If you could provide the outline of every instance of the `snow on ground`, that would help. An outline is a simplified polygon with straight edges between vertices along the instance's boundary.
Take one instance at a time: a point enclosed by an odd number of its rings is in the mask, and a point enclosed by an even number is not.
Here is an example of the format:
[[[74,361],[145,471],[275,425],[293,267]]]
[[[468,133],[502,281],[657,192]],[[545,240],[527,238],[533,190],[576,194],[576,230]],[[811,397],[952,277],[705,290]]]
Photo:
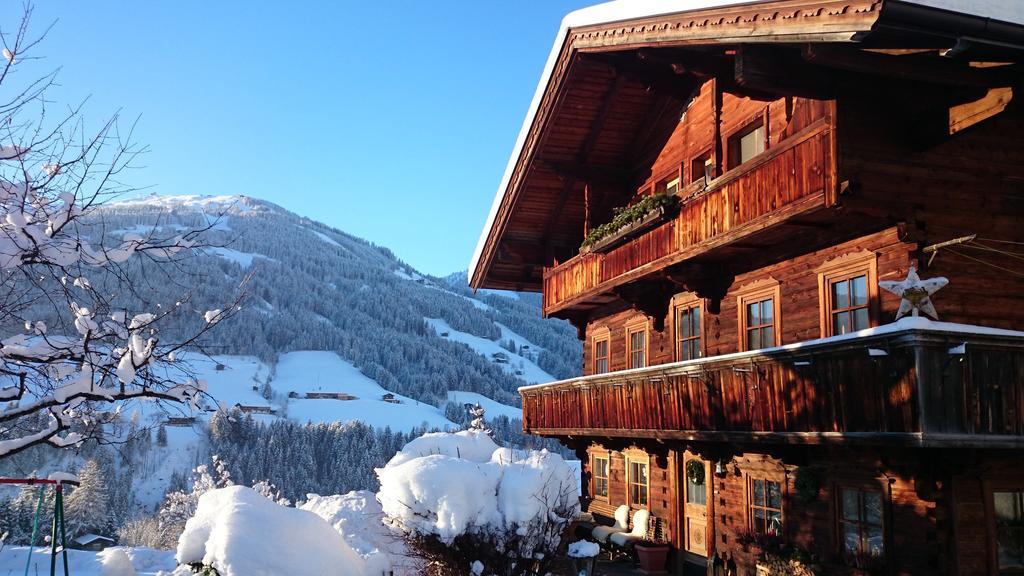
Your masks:
[[[500,403],[485,396],[478,393],[463,391],[448,391],[447,396],[448,400],[454,403],[465,404],[474,404],[478,403],[485,409],[485,418],[489,419],[500,415],[504,415],[511,419],[522,419],[522,410],[519,408]]]
[[[493,308],[485,302],[448,290],[442,287],[428,283],[423,286],[432,289],[462,298],[468,301],[476,308],[482,310],[492,310]]]
[[[296,576],[367,576],[363,559],[328,522],[313,512],[279,505],[246,487],[232,486],[207,492],[200,497],[195,515],[188,521],[178,544],[176,558],[180,564],[201,563],[215,568],[221,576],[273,576],[285,574]]]
[[[107,206],[123,207],[138,206],[152,206],[170,209],[182,207],[186,207],[204,211],[222,212],[229,208],[234,212],[243,213],[252,209],[246,202],[244,196],[234,195],[152,195],[135,198],[121,199],[108,203]]]
[[[177,564],[174,559],[174,552],[141,548],[129,548],[115,547],[99,553],[88,551],[68,550],[68,562],[69,572],[76,576],[154,576],[159,572],[174,570]],[[29,547],[24,546],[6,546],[0,554],[0,575],[24,574]],[[29,574],[49,574],[50,557],[48,548],[37,547],[33,549]],[[132,565],[133,571],[128,571],[117,565],[124,558],[125,554]],[[58,558],[57,573],[63,574],[63,562]]]
[[[199,451],[203,440],[203,432],[196,427],[166,426],[167,446],[158,446],[155,441],[156,431],[151,432],[154,442],[143,462],[139,463],[139,471],[136,475],[134,486],[135,499],[138,506],[150,511],[155,509],[163,499],[174,472],[182,473],[191,469],[199,463],[200,459]]]
[[[320,232],[313,230],[311,230],[319,239],[328,244],[332,245],[336,247],[341,247],[341,245],[337,242],[328,236]]]
[[[498,364],[505,372],[515,375],[516,372],[521,370],[523,374],[517,376],[529,383],[544,383],[556,380],[553,376],[542,369],[530,359],[510,352],[497,342],[453,329],[444,319],[425,318],[426,322],[432,327],[439,336],[444,333],[448,333],[447,339],[465,344],[492,362],[495,353],[504,353],[509,359],[509,363],[503,364]],[[506,334],[507,328],[501,327],[503,336]],[[520,337],[517,341],[528,342]],[[514,332],[508,331],[511,336]],[[508,340],[507,336],[504,340]]]
[[[188,358],[198,380],[206,381],[208,393],[214,398],[220,407],[229,408],[237,404],[253,406],[271,406],[272,404],[261,395],[260,390],[267,378],[270,370],[268,366],[257,358],[250,356],[214,356],[210,358]],[[221,370],[216,369],[218,365],[223,366]]]
[[[318,399],[289,399],[287,413],[289,419],[301,422],[328,422],[358,420],[378,428],[389,426],[394,430],[410,430],[425,423],[429,427],[443,429],[456,428],[455,424],[445,418],[438,408],[397,394],[393,397],[401,403],[384,402],[383,397],[388,391],[333,352],[301,351],[281,355],[276,368],[276,375],[271,384],[277,393],[297,392],[302,397],[308,392],[342,392],[356,397],[356,400]]]
[[[424,279],[422,276],[414,272],[410,273],[401,268],[397,268],[392,272],[397,276],[403,279],[413,281],[419,281]]]
[[[223,259],[237,263],[243,268],[247,268],[251,266],[255,258],[259,258],[272,261],[277,261],[261,254],[243,252],[225,247],[214,247],[210,248],[203,248],[204,252],[221,257]]]

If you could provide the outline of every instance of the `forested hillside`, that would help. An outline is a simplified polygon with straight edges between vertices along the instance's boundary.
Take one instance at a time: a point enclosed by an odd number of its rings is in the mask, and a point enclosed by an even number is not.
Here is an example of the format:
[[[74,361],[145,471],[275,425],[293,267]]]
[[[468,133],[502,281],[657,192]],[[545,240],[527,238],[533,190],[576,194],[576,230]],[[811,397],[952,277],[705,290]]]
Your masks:
[[[574,330],[564,321],[541,319],[538,295],[469,291],[462,272],[442,279],[421,275],[387,250],[271,204],[243,196],[203,197],[156,197],[111,203],[99,210],[93,233],[107,238],[131,235],[170,237],[183,230],[209,227],[202,239],[213,246],[184,261],[181,285],[150,280],[144,283],[144,298],[170,307],[184,290],[195,291],[188,305],[197,310],[216,308],[230,299],[245,277],[247,298],[239,314],[221,325],[205,343],[210,353],[255,356],[272,365],[280,353],[298,350],[333,350],[387,390],[438,406],[445,402],[447,390],[474,391],[509,405],[520,405],[516,387],[541,379],[570,377],[579,372],[579,346]],[[495,342],[510,350],[506,359],[497,358],[479,345],[478,339]]]

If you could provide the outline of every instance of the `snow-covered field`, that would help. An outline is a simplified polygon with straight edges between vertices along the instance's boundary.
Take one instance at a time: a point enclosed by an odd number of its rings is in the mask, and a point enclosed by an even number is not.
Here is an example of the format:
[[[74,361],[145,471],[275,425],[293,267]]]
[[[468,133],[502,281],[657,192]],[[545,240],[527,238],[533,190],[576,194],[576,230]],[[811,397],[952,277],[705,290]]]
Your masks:
[[[272,368],[255,357],[243,356],[216,356],[211,359],[192,359],[197,379],[206,380],[208,392],[221,408],[229,409],[237,404],[252,407],[268,407],[278,415],[253,413],[255,419],[268,422],[286,414],[289,419],[302,423],[326,423],[358,420],[377,428],[407,431],[425,424],[428,428],[449,429],[455,427],[438,408],[401,395],[393,394],[394,402],[384,401],[384,395],[391,393],[333,352],[313,351],[298,351],[281,355],[271,377]],[[306,399],[305,395],[311,392],[343,393],[357,398],[353,400],[323,399]],[[272,402],[261,395],[262,385],[269,379],[276,396]],[[298,397],[288,398],[291,392]]]
[[[478,353],[491,361],[494,354],[503,353],[510,359],[508,363],[498,365],[507,373],[516,375],[530,384],[544,383],[556,380],[556,378],[542,369],[529,357],[511,352],[503,347],[498,342],[453,329],[445,320],[436,318],[425,318],[426,322],[433,328],[438,335],[453,341],[465,344]],[[526,343],[535,354],[540,349],[506,327],[499,324],[502,335],[502,342],[515,341],[518,347]]]
[[[483,407],[488,418],[501,415],[506,416],[511,419],[522,419],[522,409],[500,403],[478,393],[463,391],[448,391],[447,396],[449,401],[464,404],[479,404]]]
[[[156,550],[145,548],[135,548],[115,547],[99,553],[86,551],[68,550],[68,561],[69,573],[75,576],[155,576],[162,571],[166,573],[175,569],[176,565],[173,551]],[[24,546],[6,546],[0,553],[0,575],[9,576],[24,574],[29,547]],[[31,562],[28,573],[32,575],[49,574],[50,564],[49,548],[38,547],[33,549]],[[63,574],[63,565],[58,559],[57,574]],[[126,556],[132,568],[131,572],[123,563]]]

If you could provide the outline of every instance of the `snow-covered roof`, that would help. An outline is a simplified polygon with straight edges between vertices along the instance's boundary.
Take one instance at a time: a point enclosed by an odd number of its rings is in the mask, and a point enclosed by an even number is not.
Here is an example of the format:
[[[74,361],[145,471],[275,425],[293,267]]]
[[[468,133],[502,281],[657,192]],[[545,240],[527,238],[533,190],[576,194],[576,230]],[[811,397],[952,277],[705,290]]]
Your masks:
[[[469,276],[471,280],[478,266],[491,229],[495,221],[517,163],[570,28],[606,24],[621,21],[705,9],[764,2],[768,0],[613,0],[571,12],[563,18],[507,165],[487,219],[469,266]],[[1024,0],[902,0],[906,4],[912,4],[945,10],[952,12],[1024,25]]]
[[[595,374],[542,384],[518,387],[519,392],[572,383],[582,383],[611,376],[626,376],[634,374],[644,374],[715,362],[761,356],[781,352],[794,352],[810,347],[908,331],[920,331],[947,334],[960,334],[966,336],[982,336],[1024,339],[1024,331],[1019,331],[973,325],[936,321],[927,318],[907,316],[895,322],[845,334],[755,350],[734,353],[618,371],[611,373]],[[953,349],[961,349],[958,345]]]
[[[82,545],[87,545],[94,542],[98,540],[103,540],[112,543],[116,542],[112,538],[92,533],[88,533],[79,536],[73,539],[72,542]]]

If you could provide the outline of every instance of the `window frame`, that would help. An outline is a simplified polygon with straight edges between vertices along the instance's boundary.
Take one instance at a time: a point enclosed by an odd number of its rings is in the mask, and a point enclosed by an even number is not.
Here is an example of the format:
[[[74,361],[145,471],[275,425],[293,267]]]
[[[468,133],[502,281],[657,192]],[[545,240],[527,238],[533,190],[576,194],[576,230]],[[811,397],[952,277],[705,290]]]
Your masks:
[[[655,194],[661,193],[678,196],[683,186],[683,179],[681,175],[681,170],[678,168],[659,180],[655,186],[654,190]],[[674,183],[675,185],[675,191],[670,193],[668,191],[668,186]]]
[[[996,482],[988,481],[983,482],[986,516],[986,538],[991,566],[994,574],[1020,575],[1024,574],[1024,570],[999,570],[999,563],[994,498],[995,492],[1015,492],[1024,493],[1024,480],[1017,481],[1000,481]]]
[[[747,528],[753,533],[759,533],[755,527],[755,509],[765,510],[766,530],[763,534],[767,534],[767,512],[772,511],[777,511],[781,522],[779,536],[785,536],[785,506],[786,484],[785,479],[762,474],[746,474],[746,498]],[[772,508],[768,505],[767,490],[769,482],[779,485],[779,508]],[[754,491],[754,482],[765,482],[765,505],[755,504]]]
[[[626,354],[625,363],[626,369],[634,369],[645,368],[649,366],[650,341],[649,328],[649,320],[645,317],[632,319],[625,324],[625,345]],[[633,355],[635,351],[632,345],[632,336],[637,333],[643,333],[644,342],[643,353],[643,366],[633,366]]]
[[[608,503],[610,502],[611,484],[610,485],[611,473],[611,455],[609,451],[605,450],[591,452],[591,495],[592,499]],[[597,492],[597,486],[599,478],[597,474],[597,460],[604,460],[606,464],[606,476],[603,477],[605,481],[605,494],[600,496]]]
[[[685,293],[674,297],[671,303],[673,350],[675,361],[693,360],[706,357],[705,318],[706,307],[704,299],[690,293]],[[679,336],[679,312],[684,309],[696,309],[700,311],[699,332],[698,336],[691,336],[685,339],[686,341],[698,340],[698,358],[683,359],[681,340]]]
[[[602,326],[593,330],[591,334],[591,374],[603,374],[611,372],[611,338],[610,329],[606,326]],[[606,370],[603,372],[598,371],[598,361],[602,358],[597,356],[597,347],[600,342],[604,342],[606,346],[606,355],[603,357],[606,364]]]
[[[888,493],[883,482],[838,481],[834,486],[833,495],[835,535],[836,549],[843,562],[849,564],[845,547],[844,524],[849,523],[843,516],[843,490],[854,490],[858,492],[858,519],[856,523],[862,542],[863,538],[863,526],[872,526],[863,521],[863,502],[861,494],[865,492],[873,492],[879,495],[881,504],[880,517],[880,525],[883,549],[882,554],[878,559],[879,563],[887,566],[889,561],[891,546],[888,530],[889,526],[888,516],[890,503]],[[859,554],[865,552],[861,550]]]
[[[738,320],[738,341],[740,351],[749,351],[747,305],[763,301],[772,298],[773,319],[772,317],[773,341],[772,346],[778,346],[782,345],[781,330],[781,294],[780,283],[772,277],[746,285],[739,290],[736,297]],[[761,349],[771,347],[762,345]]]
[[[752,116],[739,127],[728,134],[726,138],[727,152],[726,156],[727,162],[727,170],[732,170],[761,155],[770,148],[770,141],[769,126],[766,109]],[[746,160],[740,159],[741,149],[740,140],[759,129],[763,129],[762,150],[751,158]]]
[[[868,299],[867,307],[868,315],[868,327],[878,326],[879,306],[879,299],[877,269],[877,254],[867,251],[856,253],[846,254],[827,261],[816,270],[818,276],[820,321],[820,334],[823,338],[835,335],[833,329],[833,311],[832,292],[831,288],[833,283],[854,278],[858,276],[866,276]]]
[[[705,185],[711,181],[714,177],[713,161],[713,151],[709,148],[699,153],[691,159],[688,164],[687,185],[703,180]],[[708,163],[712,163],[712,167],[710,171],[708,169]]]
[[[626,504],[633,509],[650,509],[651,494],[650,487],[651,474],[650,457],[646,452],[638,449],[628,449],[623,452],[625,460],[625,478],[626,482],[625,496]],[[632,490],[634,484],[641,486],[640,482],[633,482],[632,463],[641,464],[645,467],[646,473],[646,483],[641,485],[644,487],[645,501],[641,504],[633,501]]]

